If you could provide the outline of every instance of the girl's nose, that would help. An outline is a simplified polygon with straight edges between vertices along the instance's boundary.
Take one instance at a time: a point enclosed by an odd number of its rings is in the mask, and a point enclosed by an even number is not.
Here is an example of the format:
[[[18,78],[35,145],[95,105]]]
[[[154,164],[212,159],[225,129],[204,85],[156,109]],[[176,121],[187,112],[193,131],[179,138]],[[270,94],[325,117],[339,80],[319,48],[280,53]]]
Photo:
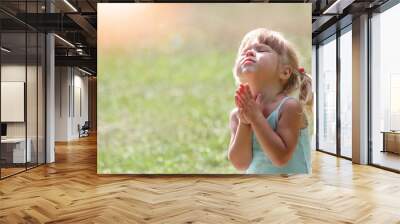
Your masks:
[[[245,54],[246,58],[248,56],[254,56],[254,51],[251,49],[250,49],[246,51]]]

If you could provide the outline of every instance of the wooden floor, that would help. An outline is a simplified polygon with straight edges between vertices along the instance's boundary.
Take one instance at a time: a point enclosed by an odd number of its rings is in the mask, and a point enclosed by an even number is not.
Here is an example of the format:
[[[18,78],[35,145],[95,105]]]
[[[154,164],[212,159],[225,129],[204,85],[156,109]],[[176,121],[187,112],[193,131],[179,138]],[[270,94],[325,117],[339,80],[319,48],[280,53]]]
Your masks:
[[[392,168],[393,169],[400,170],[400,154],[398,154],[390,152],[383,152],[376,150],[373,155],[373,163],[379,165],[386,167]]]
[[[18,164],[18,167],[11,167],[1,168],[1,178],[5,178],[9,176],[14,175],[18,173],[23,172],[27,169],[31,169],[37,166],[37,164],[27,163],[27,167],[25,167],[25,164]]]
[[[400,175],[369,166],[352,165],[350,161],[336,158],[319,152],[313,155],[313,174],[309,176],[298,176],[284,177],[247,175],[227,176],[119,176],[97,176],[96,171],[96,138],[91,137],[67,144],[56,144],[56,163],[39,167],[0,181],[0,223],[173,223],[382,223],[400,223]]]
[[[1,168],[1,176],[2,178],[18,173],[26,170],[25,167],[23,168]]]

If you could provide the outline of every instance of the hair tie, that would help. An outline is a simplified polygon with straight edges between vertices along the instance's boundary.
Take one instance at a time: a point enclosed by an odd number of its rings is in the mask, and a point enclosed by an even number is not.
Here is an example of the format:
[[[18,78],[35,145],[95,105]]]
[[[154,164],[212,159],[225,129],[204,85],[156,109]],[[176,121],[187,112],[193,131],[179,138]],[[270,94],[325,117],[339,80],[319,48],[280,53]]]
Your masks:
[[[300,74],[304,75],[305,71],[303,67],[299,67],[298,70]]]

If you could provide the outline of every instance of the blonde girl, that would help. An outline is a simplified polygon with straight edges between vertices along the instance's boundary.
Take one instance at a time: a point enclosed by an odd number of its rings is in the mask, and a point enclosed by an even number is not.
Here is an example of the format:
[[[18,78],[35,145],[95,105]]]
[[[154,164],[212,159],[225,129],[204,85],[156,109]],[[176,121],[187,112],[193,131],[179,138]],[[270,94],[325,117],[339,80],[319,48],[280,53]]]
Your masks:
[[[231,138],[228,153],[228,158],[236,169],[245,171],[250,174],[285,174],[310,173],[311,169],[310,158],[310,141],[308,129],[308,125],[312,112],[312,105],[311,78],[299,66],[298,57],[292,45],[279,33],[263,28],[259,28],[246,34],[241,43],[233,70],[234,76],[239,86],[236,91],[235,96],[236,108],[230,113],[230,120]]]

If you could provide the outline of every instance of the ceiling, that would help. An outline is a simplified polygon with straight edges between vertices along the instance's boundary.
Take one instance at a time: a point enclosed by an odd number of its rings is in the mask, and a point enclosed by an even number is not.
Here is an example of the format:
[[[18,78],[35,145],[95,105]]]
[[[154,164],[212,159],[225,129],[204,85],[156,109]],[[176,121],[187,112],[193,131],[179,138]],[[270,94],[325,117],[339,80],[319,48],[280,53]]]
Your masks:
[[[35,1],[1,0],[0,5],[0,15],[1,29],[3,33],[7,33],[4,38],[8,38],[14,41],[11,47],[22,50],[25,42],[22,35],[17,33],[23,31],[27,28],[32,31],[47,32],[55,32],[60,38],[55,38],[56,51],[56,65],[80,66],[96,73],[97,47],[96,41],[97,35],[97,3],[136,2],[186,2],[178,0],[173,1],[169,0],[156,0],[152,1],[146,0],[126,1],[108,0],[47,0],[48,5],[46,9],[46,0]],[[385,3],[388,0],[271,0],[267,1],[261,0],[214,0],[195,0],[194,2],[260,2],[277,3],[312,3],[312,20],[313,44],[328,36],[337,29],[337,21],[341,20],[340,26],[346,26],[347,23],[351,23],[351,18],[367,10],[371,10]],[[34,44],[28,46],[28,51],[31,51],[30,47],[34,47]],[[70,44],[67,43],[61,39],[67,40]]]

